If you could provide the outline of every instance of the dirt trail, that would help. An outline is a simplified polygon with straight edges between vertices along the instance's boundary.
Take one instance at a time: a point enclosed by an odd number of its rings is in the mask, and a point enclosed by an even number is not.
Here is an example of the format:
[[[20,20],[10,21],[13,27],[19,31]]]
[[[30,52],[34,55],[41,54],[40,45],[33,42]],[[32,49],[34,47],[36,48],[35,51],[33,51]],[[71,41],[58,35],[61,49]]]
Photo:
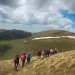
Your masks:
[[[18,70],[19,71],[15,71],[13,68],[13,62],[11,60],[1,61],[0,62],[0,75],[75,75],[75,50],[71,51],[60,53],[53,55],[48,58],[42,59],[44,60],[40,59],[39,59],[35,57],[33,57],[31,63],[29,65],[25,65],[24,69],[23,67],[22,69],[21,65],[19,65]]]

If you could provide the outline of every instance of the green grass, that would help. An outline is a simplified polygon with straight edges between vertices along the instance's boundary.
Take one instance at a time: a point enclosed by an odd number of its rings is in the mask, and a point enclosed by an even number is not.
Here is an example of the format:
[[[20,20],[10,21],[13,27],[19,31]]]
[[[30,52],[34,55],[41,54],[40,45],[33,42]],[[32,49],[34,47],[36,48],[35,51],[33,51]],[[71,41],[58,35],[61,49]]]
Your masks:
[[[74,33],[64,32],[66,31],[61,31],[55,30],[57,31],[53,31],[49,32],[51,31],[42,32],[34,34],[32,34],[34,35],[28,38],[23,39],[13,40],[8,41],[0,40],[0,44],[7,44],[11,46],[12,46],[12,48],[8,50],[5,52],[4,52],[3,56],[0,57],[0,59],[11,59],[12,58],[17,54],[21,55],[24,51],[26,54],[30,51],[32,55],[36,55],[37,48],[38,49],[43,49],[41,50],[45,49],[54,48],[52,49],[57,48],[59,51],[60,52],[71,50],[75,50],[75,39],[64,38],[56,39],[50,39],[36,40],[30,40],[36,37],[51,36],[52,34],[52,36],[56,35],[60,36],[58,35],[64,35],[62,36],[67,35],[75,35]],[[26,40],[27,40],[27,42],[22,42]]]
[[[0,56],[3,56],[5,53],[6,52],[10,49],[12,48],[12,46],[7,44],[0,44]]]
[[[3,43],[7,44],[12,45],[12,49],[8,50],[7,51],[1,58],[2,59],[9,59],[13,58],[16,54],[19,54],[20,55],[24,52],[28,53],[29,51],[33,54],[31,55],[35,55],[36,54],[36,50],[39,49],[43,49],[41,50],[45,49],[54,48],[52,49],[56,48],[61,52],[71,50],[75,50],[75,40],[74,39],[70,39],[66,38],[67,39],[61,38],[63,39],[53,39],[39,40],[32,40],[34,41],[30,40],[27,42],[25,42],[25,43],[20,40],[16,40],[6,41],[2,41],[2,43]],[[1,43],[1,42],[0,42],[0,43]]]

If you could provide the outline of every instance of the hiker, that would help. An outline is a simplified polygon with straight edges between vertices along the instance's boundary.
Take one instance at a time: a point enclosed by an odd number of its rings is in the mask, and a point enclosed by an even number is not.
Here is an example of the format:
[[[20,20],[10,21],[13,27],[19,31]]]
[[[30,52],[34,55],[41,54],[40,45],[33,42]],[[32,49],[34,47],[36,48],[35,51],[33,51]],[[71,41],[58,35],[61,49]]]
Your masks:
[[[25,53],[24,52],[21,56],[22,66],[23,68],[25,63],[26,57]]]
[[[46,50],[46,56],[49,57],[50,51],[48,50]]]
[[[27,57],[27,62],[29,65],[31,58],[31,52],[29,52],[26,57]]]
[[[58,51],[57,48],[55,48],[53,52],[55,55]]]
[[[41,57],[41,50],[38,50],[36,54],[38,57]]]
[[[50,55],[54,54],[54,53],[53,49],[50,49]]]
[[[16,55],[13,60],[15,66],[14,67],[14,68],[16,71],[19,63],[19,55]]]
[[[44,57],[46,57],[46,49],[44,49]]]
[[[42,51],[42,54],[41,52],[42,55],[41,57],[43,60],[44,56],[44,51]]]
[[[50,50],[52,49],[48,49],[49,53],[50,56]]]

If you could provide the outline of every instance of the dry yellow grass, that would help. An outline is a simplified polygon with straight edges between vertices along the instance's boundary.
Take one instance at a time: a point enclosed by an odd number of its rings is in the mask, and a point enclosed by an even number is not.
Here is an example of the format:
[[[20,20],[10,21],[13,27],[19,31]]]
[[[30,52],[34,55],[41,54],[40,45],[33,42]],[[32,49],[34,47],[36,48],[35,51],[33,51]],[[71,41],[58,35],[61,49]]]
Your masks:
[[[13,62],[11,60],[1,61],[0,62],[0,75],[75,75],[75,50],[71,51],[60,53],[53,55],[48,58],[43,59],[39,59],[35,57],[33,57],[31,63],[29,65],[25,65],[25,66],[23,69],[20,64],[19,66],[18,69],[18,71],[15,71],[13,68]]]

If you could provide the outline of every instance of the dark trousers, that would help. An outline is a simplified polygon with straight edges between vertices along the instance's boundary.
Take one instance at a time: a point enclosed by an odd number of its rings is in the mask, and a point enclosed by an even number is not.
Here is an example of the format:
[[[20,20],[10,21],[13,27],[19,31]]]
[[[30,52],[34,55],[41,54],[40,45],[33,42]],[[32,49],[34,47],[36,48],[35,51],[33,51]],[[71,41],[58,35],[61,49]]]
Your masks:
[[[30,59],[27,59],[27,63],[29,64],[30,63]]]
[[[16,62],[13,64],[15,64],[14,69],[17,70],[18,64],[20,63]]]
[[[25,61],[22,61],[22,67],[24,67]]]

